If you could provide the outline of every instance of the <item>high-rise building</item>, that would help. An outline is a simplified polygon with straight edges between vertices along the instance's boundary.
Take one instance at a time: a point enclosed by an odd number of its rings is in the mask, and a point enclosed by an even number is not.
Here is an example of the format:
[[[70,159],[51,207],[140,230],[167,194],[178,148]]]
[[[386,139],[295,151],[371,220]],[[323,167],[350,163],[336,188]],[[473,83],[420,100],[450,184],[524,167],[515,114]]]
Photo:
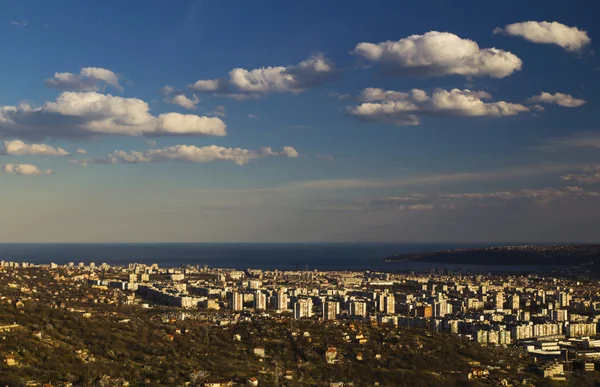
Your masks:
[[[257,310],[265,310],[267,307],[267,300],[266,296],[262,291],[258,290],[254,293],[254,309]]]
[[[424,305],[416,308],[415,311],[417,317],[422,317],[427,318],[432,317],[432,309],[433,309],[431,305]]]
[[[514,294],[510,297],[509,301],[512,310],[518,310],[520,307],[520,299],[519,295],[515,294]]]
[[[501,292],[499,292],[495,294],[493,304],[495,309],[503,309],[504,299],[504,294]]]
[[[552,310],[550,314],[551,318],[551,320],[556,321],[562,322],[568,320],[568,314],[567,310],[563,309],[555,309],[557,310]]]
[[[367,306],[366,302],[362,301],[351,301],[349,307],[349,311],[351,316],[360,317],[366,317],[367,315]]]
[[[277,291],[276,298],[276,309],[281,311],[282,310],[287,310],[288,308],[288,295],[281,289]]]
[[[250,280],[249,279],[248,284],[249,289],[255,290],[260,288],[262,285],[262,281],[258,280]]]
[[[243,310],[243,301],[244,299],[242,294],[237,292],[233,292],[232,296],[231,309],[234,311],[239,311]]]
[[[382,313],[390,314],[394,314],[395,312],[395,298],[393,294],[388,293],[378,294],[378,311]]]
[[[560,306],[560,308],[565,308],[569,306],[570,304],[571,297],[569,293],[564,292],[560,292],[558,295],[558,302]]]
[[[447,314],[448,306],[447,301],[445,300],[440,300],[439,302],[435,302],[433,305],[433,313],[434,317],[443,317]]]
[[[129,275],[129,282],[132,283],[136,282],[137,280],[137,274],[132,274],[134,273],[130,274]]]
[[[326,320],[334,320],[337,318],[339,311],[339,303],[334,301],[328,301],[323,303],[323,319]]]
[[[308,298],[302,298],[304,299],[299,299],[294,303],[293,312],[294,318],[299,319],[305,317],[312,317],[312,299]]]

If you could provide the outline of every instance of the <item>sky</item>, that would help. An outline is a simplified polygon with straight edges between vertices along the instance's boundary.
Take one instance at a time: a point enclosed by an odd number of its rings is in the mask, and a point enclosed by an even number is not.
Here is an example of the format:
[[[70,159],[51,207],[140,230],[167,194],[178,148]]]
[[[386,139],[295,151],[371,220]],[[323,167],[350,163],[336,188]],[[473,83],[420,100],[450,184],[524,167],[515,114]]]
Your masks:
[[[477,0],[412,2],[339,0],[323,1],[94,1],[63,0],[59,2],[8,0],[0,3],[0,32],[5,37],[0,68],[0,242],[600,242],[600,157],[599,80],[600,3],[596,1],[506,0],[501,7]]]

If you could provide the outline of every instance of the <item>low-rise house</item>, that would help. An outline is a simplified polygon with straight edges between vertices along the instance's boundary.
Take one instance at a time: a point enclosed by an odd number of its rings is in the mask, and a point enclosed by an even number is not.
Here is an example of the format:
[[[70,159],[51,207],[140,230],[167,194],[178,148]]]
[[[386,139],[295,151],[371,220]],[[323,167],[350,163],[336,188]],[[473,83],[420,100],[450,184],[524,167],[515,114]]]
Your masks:
[[[562,363],[556,362],[552,362],[554,363],[548,363],[540,367],[540,371],[544,378],[555,378],[560,375],[564,374],[564,366]]]
[[[4,361],[7,366],[16,366],[18,363],[14,355],[9,355],[6,355]]]
[[[337,357],[337,350],[335,346],[328,346],[328,348],[325,353],[325,358],[328,364],[333,364],[338,362]]]
[[[203,384],[204,387],[230,387],[234,385],[232,381],[208,381]]]
[[[265,356],[265,351],[264,347],[255,347],[253,350],[253,354],[258,357],[264,358]]]

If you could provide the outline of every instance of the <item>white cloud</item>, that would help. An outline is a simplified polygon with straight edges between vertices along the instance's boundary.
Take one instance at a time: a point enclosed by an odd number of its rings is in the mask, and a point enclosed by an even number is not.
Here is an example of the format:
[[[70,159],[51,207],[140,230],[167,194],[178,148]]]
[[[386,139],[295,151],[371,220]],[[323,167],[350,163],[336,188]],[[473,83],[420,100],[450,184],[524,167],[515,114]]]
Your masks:
[[[218,117],[211,117],[199,116],[191,114],[167,113],[158,116],[158,124],[156,130],[161,133],[176,134],[198,134],[216,136],[226,136],[225,125]]]
[[[580,183],[591,184],[595,184],[600,183],[600,165],[593,166],[585,167],[582,173],[568,174],[561,176],[561,179],[567,181],[574,181]]]
[[[227,78],[207,80],[200,80],[188,86],[193,90],[200,92],[209,92],[229,96],[237,99],[256,98],[268,93],[283,92],[299,93],[310,87],[317,86],[331,79],[335,74],[335,69],[333,63],[327,59],[320,53],[296,65],[267,67],[250,70],[236,68],[230,71]]]
[[[429,76],[457,75],[472,76],[489,76],[495,78],[504,78],[521,69],[522,61],[515,55],[509,52],[494,48],[481,49],[476,42],[468,39],[463,39],[454,34],[445,32],[432,31],[421,35],[414,35],[395,41],[388,41],[380,43],[358,43],[353,53],[384,65],[387,72],[391,74],[428,77]]]
[[[361,95],[362,100],[370,101],[354,107],[348,107],[348,113],[363,120],[379,122],[389,122],[398,125],[416,125],[420,123],[419,117],[424,115],[439,116],[488,116],[497,117],[515,115],[530,110],[522,105],[503,101],[489,102],[483,101],[492,98],[487,92],[453,89],[449,91],[438,89],[430,96],[423,90],[414,89],[409,93],[382,90],[374,88],[364,89]]]
[[[82,148],[78,148],[76,151],[76,153],[82,155],[86,155],[87,153],[87,151],[86,150]]]
[[[61,73],[55,73],[53,78],[50,78],[45,81],[45,85],[49,87],[69,91],[98,91],[105,87],[103,85],[110,85],[117,89],[122,91],[123,89],[119,82],[119,76],[112,71],[107,69],[91,67],[85,67],[87,68],[82,68],[79,74],[75,74],[67,72]]]
[[[247,117],[253,119],[260,119],[260,117],[256,115],[250,114],[248,114]]]
[[[179,94],[167,100],[171,103],[178,105],[186,109],[196,109],[196,105],[200,102],[200,99],[195,95],[194,94],[192,99],[191,99],[187,97],[183,94]]]
[[[175,88],[171,86],[167,85],[166,85],[159,89],[159,90],[162,94],[167,95],[169,95],[175,92]]]
[[[28,25],[28,21],[26,20],[21,21],[17,21],[11,20],[10,23],[12,26],[19,27],[26,27]]]
[[[600,193],[586,190],[576,186],[568,186],[563,188],[524,189],[512,191],[462,193],[444,193],[434,194],[414,193],[406,196],[396,197],[388,197],[360,202],[360,207],[364,210],[386,210],[390,209],[403,210],[431,210],[437,208],[449,210],[465,207],[484,207],[505,205],[509,202],[515,202],[527,204],[547,205],[553,203],[569,203],[582,200],[600,200]]]
[[[573,186],[566,186],[568,187],[558,189],[556,188],[530,189],[526,189],[515,191],[508,191],[485,193],[470,193],[448,194],[441,194],[437,197],[444,199],[454,199],[501,200],[505,201],[521,199],[526,199],[544,203],[563,200],[569,198],[587,198],[589,197],[600,198],[600,194],[597,192],[587,191],[579,187]]]
[[[232,161],[238,165],[244,165],[255,159],[259,159],[271,156],[276,156],[288,158],[296,158],[300,155],[293,147],[285,146],[281,152],[273,151],[272,148],[267,147],[256,150],[252,150],[240,148],[227,148],[215,145],[200,147],[192,145],[178,145],[156,149],[150,149],[144,152],[134,151],[115,151],[109,154],[107,158],[103,159],[71,160],[71,162],[86,166],[90,163],[110,164],[127,163],[142,163],[166,161],[180,161],[196,163],[206,163],[219,160]]]
[[[149,113],[149,107],[146,102],[136,98],[126,98],[93,92],[63,92],[56,100],[35,108],[23,103],[18,106],[10,106],[0,107],[0,134],[28,138],[65,137],[77,137],[106,134],[137,136],[142,135],[201,135],[226,136],[226,125],[220,118],[176,113],[167,113],[154,116]]]
[[[335,98],[341,101],[345,100],[351,97],[351,95],[350,94],[346,94],[334,92],[330,92],[328,93],[329,97]]]
[[[51,156],[68,156],[71,154],[62,148],[58,147],[53,147],[49,145],[45,144],[28,144],[22,141],[18,140],[10,140],[8,141],[4,141],[4,146],[1,151],[2,154],[14,156],[21,155],[28,155]]]
[[[219,105],[210,113],[211,115],[221,117],[225,117],[226,115],[226,111],[224,106],[220,105]]]
[[[266,189],[276,192],[283,191],[328,190],[370,189],[398,187],[435,186],[455,185],[458,183],[477,182],[481,181],[486,182],[511,181],[529,181],[531,177],[552,176],[569,172],[584,167],[578,164],[535,164],[531,165],[519,165],[509,168],[497,170],[476,172],[463,172],[440,174],[421,175],[392,178],[366,178],[344,179],[330,179],[298,181]]]
[[[574,27],[570,27],[557,22],[548,22],[526,21],[528,22],[516,23],[507,25],[503,28],[497,28],[492,31],[496,34],[504,33],[508,35],[521,37],[533,43],[554,44],[559,46],[568,51],[578,51],[591,42],[587,32]]]
[[[536,145],[525,148],[530,150],[543,151],[549,152],[566,151],[589,148],[600,148],[600,134],[593,132],[583,132],[579,133],[575,133],[571,135],[563,137],[554,137],[542,140]]]
[[[30,164],[5,164],[2,169],[5,173],[21,175],[29,176],[42,175],[49,175],[53,174],[53,171],[49,169],[44,171],[40,170],[37,166]]]
[[[192,89],[201,92],[216,92],[222,90],[227,87],[227,82],[224,80],[198,80],[193,84],[189,86]]]
[[[556,104],[560,106],[573,108],[581,106],[587,102],[582,99],[577,99],[572,96],[568,94],[564,94],[560,93],[551,94],[547,92],[543,92],[538,95],[532,97],[527,100],[528,103],[537,103]]]

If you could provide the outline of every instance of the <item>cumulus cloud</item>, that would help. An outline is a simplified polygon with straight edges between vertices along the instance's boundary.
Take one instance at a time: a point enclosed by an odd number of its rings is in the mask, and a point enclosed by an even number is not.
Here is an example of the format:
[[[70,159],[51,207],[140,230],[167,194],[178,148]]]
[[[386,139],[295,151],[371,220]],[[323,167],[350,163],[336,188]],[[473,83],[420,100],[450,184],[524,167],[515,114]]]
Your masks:
[[[169,95],[175,92],[175,88],[171,86],[167,85],[166,85],[159,89],[160,93],[164,94],[165,95]]]
[[[593,166],[589,166],[585,168],[581,173],[568,174],[561,176],[561,179],[565,181],[574,181],[578,183],[589,184],[595,184],[600,183],[600,165]]]
[[[86,150],[82,148],[78,148],[76,151],[76,153],[82,155],[86,155],[87,153],[87,151]]]
[[[53,174],[53,171],[49,169],[45,170],[40,170],[37,166],[30,164],[5,164],[2,168],[3,172],[11,174],[21,175],[28,176],[45,175],[49,175]]]
[[[143,163],[167,161],[180,161],[196,163],[206,163],[220,160],[231,161],[238,165],[244,165],[254,160],[272,156],[276,156],[288,158],[296,158],[300,155],[293,147],[285,146],[282,151],[278,152],[269,147],[261,148],[257,150],[252,150],[240,148],[227,148],[215,145],[199,147],[192,145],[178,145],[169,147],[154,149],[150,149],[144,152],[119,150],[111,153],[105,158],[101,159],[71,160],[71,162],[86,166],[91,163],[108,164],[131,163]]]
[[[428,77],[450,75],[458,75],[480,77],[487,76],[495,78],[504,78],[521,69],[522,61],[515,55],[509,52],[494,48],[480,48],[476,42],[468,39],[463,39],[453,33],[432,31],[421,35],[414,35],[395,41],[389,41],[378,43],[371,43],[363,42],[356,45],[353,53],[383,65],[387,73],[391,75],[400,75]]]
[[[557,22],[549,22],[525,21],[527,22],[516,23],[507,25],[503,28],[498,27],[492,31],[496,34],[503,34],[521,37],[533,43],[554,44],[559,46],[568,51],[578,51],[591,42],[587,32],[574,27],[570,27]]]
[[[1,150],[1,154],[13,156],[28,155],[51,156],[68,156],[71,154],[60,147],[55,147],[45,144],[28,144],[19,140],[11,140],[9,141],[4,141],[4,145]]]
[[[367,88],[361,94],[361,98],[365,101],[369,101],[356,106],[347,108],[348,113],[362,120],[380,122],[389,122],[398,125],[418,125],[420,121],[419,116],[490,116],[494,117],[509,116],[529,111],[524,105],[502,101],[494,102],[484,102],[492,98],[487,92],[455,89],[448,91],[440,89],[434,91],[430,97],[424,90],[414,89],[408,93],[392,91],[374,88]]]
[[[191,99],[187,97],[183,94],[180,94],[176,95],[171,98],[167,99],[168,102],[183,107],[183,108],[191,110],[196,109],[196,105],[200,102],[200,99],[195,95],[194,94],[192,99]]]
[[[126,98],[93,92],[63,92],[55,101],[47,102],[39,107],[33,107],[25,103],[15,106],[0,107],[0,135],[4,135],[25,138],[68,137],[82,137],[94,135],[122,135],[135,136],[144,135],[148,136],[177,135],[226,136],[226,125],[220,118],[176,113],[167,113],[154,116],[150,114],[148,105],[145,101],[135,98]]]
[[[295,65],[266,67],[250,70],[236,68],[230,71],[227,77],[218,79],[200,80],[188,86],[193,90],[200,92],[209,92],[227,96],[238,99],[256,98],[269,93],[284,92],[299,93],[308,88],[320,85],[333,78],[336,72],[333,63],[320,53]]]
[[[81,68],[79,75],[67,72],[59,73],[60,72],[55,73],[53,78],[50,78],[45,81],[45,85],[48,87],[69,91],[98,91],[102,89],[107,85],[114,87],[118,90],[122,91],[123,89],[119,82],[119,76],[111,70],[100,68],[91,67]]]
[[[553,94],[546,92],[541,92],[540,94],[532,97],[527,100],[528,103],[535,103],[556,104],[560,106],[573,108],[581,106],[587,102],[582,99],[577,99],[572,96],[568,94],[557,93]]]

